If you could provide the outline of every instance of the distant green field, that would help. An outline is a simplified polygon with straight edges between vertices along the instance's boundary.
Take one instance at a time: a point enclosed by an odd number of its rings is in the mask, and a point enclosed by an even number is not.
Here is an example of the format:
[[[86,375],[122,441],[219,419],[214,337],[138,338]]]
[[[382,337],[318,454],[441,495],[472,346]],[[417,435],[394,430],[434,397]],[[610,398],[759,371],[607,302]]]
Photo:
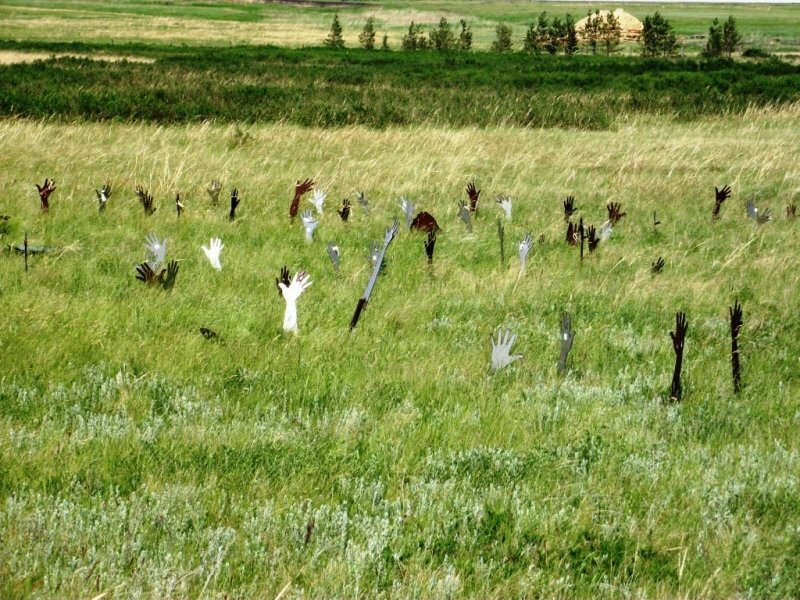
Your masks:
[[[0,67],[0,115],[44,118],[147,121],[165,123],[205,121],[289,122],[312,127],[359,125],[379,127],[426,124],[457,127],[506,125],[587,129],[612,129],[624,115],[659,115],[678,120],[742,112],[753,106],[790,104],[800,100],[800,67],[773,60],[758,62],[667,60],[596,56],[530,56],[518,53],[504,55],[482,52],[448,54],[315,49],[158,47],[144,45],[127,49],[156,59],[154,63],[115,62],[68,58]],[[23,48],[92,55],[116,52],[117,46],[44,42],[19,44],[0,42],[0,48]]]
[[[70,2],[65,0],[33,2],[3,0],[0,4],[0,39],[21,39],[58,41],[117,42],[145,41],[195,45],[260,44],[266,43],[283,46],[319,45],[327,33],[333,13],[340,13],[347,42],[356,46],[358,34],[367,16],[374,16],[379,35],[387,34],[391,45],[397,49],[411,19],[431,26],[444,15],[452,24],[465,17],[474,31],[476,48],[487,49],[494,36],[494,28],[500,21],[512,25],[518,48],[527,25],[542,11],[555,15],[571,14],[581,18],[590,9],[611,7],[605,4],[525,2],[469,2],[425,1],[405,3],[391,1],[360,4],[332,3],[328,6],[299,6],[295,4],[173,1],[168,3],[133,1],[107,2],[94,1]],[[683,5],[625,4],[624,9],[641,19],[659,9],[670,20],[680,37],[705,34],[713,18],[736,17],[746,45],[776,51],[796,51],[800,46],[800,22],[797,5],[687,4]],[[684,39],[686,52],[695,52],[701,43]]]

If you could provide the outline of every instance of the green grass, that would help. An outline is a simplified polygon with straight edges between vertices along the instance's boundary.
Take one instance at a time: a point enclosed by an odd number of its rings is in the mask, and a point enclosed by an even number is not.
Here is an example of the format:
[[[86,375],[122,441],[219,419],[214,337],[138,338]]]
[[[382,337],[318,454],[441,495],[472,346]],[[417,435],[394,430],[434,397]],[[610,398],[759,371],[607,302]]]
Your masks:
[[[800,598],[800,425],[799,221],[786,218],[785,206],[800,203],[798,70],[789,64],[509,56],[342,52],[264,46],[318,45],[339,10],[351,45],[364,18],[373,13],[396,47],[409,20],[470,19],[479,49],[488,47],[496,22],[511,21],[516,33],[539,11],[583,13],[590,5],[421,1],[321,8],[262,3],[0,1],[0,58],[61,55],[146,57],[152,65],[61,58],[0,68],[0,215],[0,323],[0,598],[281,597]],[[794,6],[669,5],[661,7],[681,35],[704,32],[713,17],[733,14],[751,44],[790,52],[800,40]],[[360,324],[351,334],[348,324],[369,277],[368,248],[399,213],[402,194],[441,224],[433,266],[427,266],[422,237],[401,229]],[[601,225],[609,201],[621,202],[627,215],[600,248],[580,262],[578,250],[565,244],[561,202],[572,193],[587,224]],[[168,240],[167,256],[181,265],[174,291],[147,288],[133,277],[151,230]],[[312,245],[287,214],[295,179],[313,177],[329,197]],[[309,272],[314,285],[299,299],[299,336],[281,331],[284,305],[274,284],[282,265]],[[674,358],[669,334],[679,310],[689,315],[681,404],[667,401]],[[728,306],[742,301],[742,393],[731,393]],[[502,326],[516,333],[520,362],[491,375],[489,335]],[[570,311],[576,335],[567,374],[557,373],[561,312]],[[483,190],[471,235],[455,214],[468,180]],[[513,197],[513,219],[505,224],[507,261],[499,263],[496,195]],[[373,209],[367,217],[356,203],[348,224],[333,209],[364,190]],[[223,241],[222,272],[213,271],[199,247],[218,235]],[[27,234],[31,244],[56,248],[28,261],[7,249]],[[35,185],[48,177],[57,181],[49,215],[41,214]],[[747,198],[773,211],[774,220],[760,226],[744,216]],[[146,218],[132,193],[137,184],[153,192],[158,210]],[[538,239],[521,275],[515,245],[528,233]],[[718,221],[710,219],[715,187],[734,189]],[[114,189],[107,210],[98,215],[94,190],[109,180]],[[223,181],[222,205],[211,206],[204,187],[216,176]],[[227,220],[226,194],[236,186],[242,200],[235,223]],[[334,275],[325,248],[329,240],[341,248],[341,271]],[[173,210],[178,191],[187,208],[180,220]],[[663,255],[665,271],[652,276],[649,265]],[[200,327],[213,328],[223,341],[204,340]],[[625,5],[635,15],[657,7]]]
[[[562,16],[568,12],[580,19],[589,9],[608,8],[603,4],[564,2],[457,2],[441,0],[345,4],[333,2],[326,6],[304,6],[276,3],[196,2],[181,0],[169,2],[129,1],[115,2],[51,0],[41,1],[2,0],[0,6],[0,39],[29,39],[42,41],[125,42],[148,40],[152,43],[170,43],[196,45],[260,44],[267,43],[286,46],[319,45],[328,32],[333,13],[340,12],[347,42],[355,47],[358,34],[368,16],[374,16],[379,35],[387,34],[393,47],[397,49],[411,19],[432,26],[444,15],[453,23],[464,17],[471,23],[477,48],[487,50],[495,36],[494,27],[501,22],[511,24],[517,49],[528,25],[543,11]],[[775,51],[796,51],[800,45],[800,32],[795,5],[695,4],[673,4],[663,5],[626,3],[624,9],[641,19],[658,9],[673,25],[681,38],[706,33],[713,19],[734,16],[744,37],[745,44]],[[689,53],[698,51],[703,42],[682,39]]]
[[[750,106],[797,102],[800,97],[800,68],[773,60],[749,63],[722,61],[714,63],[578,56],[568,60],[563,57],[513,55],[370,52],[362,50],[327,51],[320,49],[291,50],[260,47],[221,49],[161,49],[154,64],[64,58],[0,67],[0,116],[81,118],[91,120],[142,120],[167,123],[205,120],[279,122],[322,127],[361,125],[379,128],[394,125],[434,124],[456,127],[506,125],[603,129],[611,128],[620,114],[664,115],[680,120],[742,112]],[[121,52],[119,47],[27,42],[23,44],[5,43],[6,48],[68,53]]]
[[[796,556],[800,543],[797,430],[800,411],[797,222],[784,218],[784,206],[800,197],[797,139],[800,117],[796,106],[679,123],[665,117],[622,115],[610,131],[465,127],[305,128],[287,124],[239,126],[251,136],[241,144],[232,125],[171,125],[7,120],[0,124],[0,213],[12,215],[3,244],[23,239],[60,248],[54,254],[32,257],[26,274],[20,255],[0,255],[0,292],[5,317],[0,326],[0,595],[4,597],[89,597],[109,590],[122,597],[274,597],[289,583],[288,597],[599,597],[796,597],[800,591]],[[433,268],[427,268],[421,238],[403,230],[395,240],[369,306],[352,335],[346,327],[368,278],[367,248],[399,212],[396,199],[403,193],[442,224]],[[562,198],[573,193],[587,223],[601,224],[607,201],[620,201],[628,214],[607,242],[583,262],[563,241]],[[133,277],[149,230],[168,238],[168,255],[182,265],[174,291],[147,289]],[[329,193],[325,214],[310,246],[286,214],[294,180],[309,176]],[[281,332],[283,306],[273,282],[283,265],[309,272],[314,284],[299,300],[300,335]],[[673,358],[669,333],[678,309],[688,313],[683,404],[666,403]],[[745,308],[741,344],[744,390],[731,395],[727,310],[737,297]],[[490,335],[499,325],[517,332],[521,362],[490,376]],[[241,191],[239,218],[231,224],[224,206],[211,207],[203,189],[212,176]],[[465,234],[454,209],[467,180],[483,189],[474,234]],[[499,265],[493,197],[504,192],[514,199],[513,220],[506,224],[508,263]],[[556,374],[560,314],[570,310],[577,335],[567,375]],[[374,209],[343,224],[332,208],[359,189],[366,192]],[[514,244],[528,232],[544,236],[520,278]],[[743,203],[751,195],[775,212],[775,220],[760,227],[745,217]],[[199,248],[213,235],[224,241],[221,273],[213,272]],[[40,215],[34,182],[56,179],[50,215]],[[136,183],[152,190],[159,210],[147,219],[132,195]],[[710,220],[714,184],[734,188],[718,222]],[[109,179],[114,189],[106,214],[98,215],[93,190]],[[334,276],[324,249],[330,239],[342,248],[342,272]],[[224,336],[222,344],[203,340],[197,328],[210,327]],[[178,190],[188,209],[178,221],[171,206]],[[649,264],[660,255],[667,261],[664,273],[652,277]],[[653,211],[663,223],[653,231]]]

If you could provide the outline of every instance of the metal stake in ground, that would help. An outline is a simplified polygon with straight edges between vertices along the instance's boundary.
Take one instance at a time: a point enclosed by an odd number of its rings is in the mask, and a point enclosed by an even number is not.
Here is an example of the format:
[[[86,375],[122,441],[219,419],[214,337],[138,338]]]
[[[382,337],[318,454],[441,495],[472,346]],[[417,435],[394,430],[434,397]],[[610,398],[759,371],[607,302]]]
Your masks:
[[[671,387],[670,399],[680,401],[682,396],[681,373],[683,353],[685,338],[688,328],[688,324],[685,313],[679,312],[676,315],[676,326],[675,331],[670,333],[676,358]]]
[[[729,308],[731,323],[731,334],[732,338],[731,351],[732,375],[733,381],[733,389],[735,394],[738,394],[740,390],[740,366],[738,344],[738,335],[743,322],[742,319],[742,308],[736,299],[734,306]]]
[[[25,272],[29,271],[28,270],[28,239],[27,232],[25,232],[24,241],[24,254]]]
[[[558,364],[558,372],[563,373],[566,369],[567,360],[575,335],[574,331],[571,328],[571,318],[569,313],[565,312],[562,314],[561,327],[561,341],[562,343],[561,352]]]
[[[502,218],[498,216],[497,227],[498,232],[500,248],[501,265],[504,265],[505,261],[504,244],[504,226],[502,222]]]
[[[580,259],[582,264],[584,254],[584,248],[585,232],[583,222],[583,218],[581,215],[579,222],[580,246]]]
[[[372,274],[368,283],[364,294],[358,303],[350,324],[351,331],[355,328],[362,312],[366,307],[376,282],[387,250],[390,244],[396,235],[398,230],[398,220],[395,219],[391,227],[386,230],[383,246],[377,258]]]

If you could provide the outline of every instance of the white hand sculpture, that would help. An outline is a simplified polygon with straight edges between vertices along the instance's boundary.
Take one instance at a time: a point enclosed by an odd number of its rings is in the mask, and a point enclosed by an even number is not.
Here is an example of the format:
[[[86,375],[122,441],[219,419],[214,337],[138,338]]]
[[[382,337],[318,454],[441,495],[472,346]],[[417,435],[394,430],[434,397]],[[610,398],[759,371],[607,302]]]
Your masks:
[[[496,342],[490,335],[490,339],[492,343],[491,372],[495,372],[504,367],[521,358],[523,355],[510,355],[509,353],[517,337],[517,334],[512,334],[507,329],[504,334],[502,329],[498,328],[498,337]]]
[[[323,215],[323,205],[326,199],[327,193],[321,190],[317,189],[314,192],[313,197],[308,200],[316,207],[318,214]]]
[[[364,193],[365,192],[357,192],[357,200],[359,204],[360,204],[366,215],[369,215],[370,210],[368,200]]]
[[[301,217],[305,232],[305,239],[307,243],[313,242],[313,234],[314,230],[319,223],[313,216],[310,210],[305,210],[301,215]]]
[[[296,304],[299,297],[306,289],[312,285],[312,282],[308,280],[308,274],[304,272],[297,272],[288,286],[280,281],[278,285],[285,300],[286,306],[284,317],[283,326],[284,331],[291,331],[296,333],[298,331],[297,322],[297,311]]]
[[[147,260],[153,270],[155,270],[164,262],[166,253],[166,240],[160,240],[154,232],[150,232],[146,237],[144,244],[149,253],[149,256]]]
[[[458,201],[459,210],[458,215],[464,223],[468,232],[472,232],[472,227],[471,214],[467,206],[466,202],[462,201]]]
[[[771,213],[769,209],[764,209],[764,211],[760,211],[755,205],[752,198],[746,202],[746,206],[748,217],[754,220],[758,223],[761,224],[765,223],[771,219]]]
[[[95,189],[97,197],[99,206],[99,212],[104,212],[107,203],[110,197],[111,193],[111,186],[107,183],[99,190]]]
[[[505,214],[506,219],[510,221],[512,212],[512,202],[510,197],[501,195],[496,198],[497,204],[501,207]]]
[[[610,221],[606,221],[602,226],[600,240],[604,242],[609,239],[613,231]]]
[[[528,233],[523,241],[519,242],[519,252],[520,268],[524,273],[527,256],[530,250],[533,246],[533,240],[531,235],[532,234]]]
[[[400,198],[400,205],[405,217],[406,223],[408,228],[410,228],[414,217],[415,205],[406,197],[404,196]]]
[[[221,252],[224,247],[220,238],[212,238],[210,241],[210,247],[202,246],[201,247],[210,262],[212,267],[217,270],[221,270],[220,256]]]
[[[338,245],[334,244],[333,242],[329,242],[327,246],[327,250],[333,266],[334,272],[338,274],[339,266],[339,261],[340,253]]]

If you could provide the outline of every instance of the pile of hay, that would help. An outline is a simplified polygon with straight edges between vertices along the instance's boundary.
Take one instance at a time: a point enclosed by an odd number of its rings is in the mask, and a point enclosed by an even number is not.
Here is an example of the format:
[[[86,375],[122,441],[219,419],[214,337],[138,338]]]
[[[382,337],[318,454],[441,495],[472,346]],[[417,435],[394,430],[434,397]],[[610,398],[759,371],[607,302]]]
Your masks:
[[[621,9],[616,9],[613,13],[620,25],[621,31],[621,39],[624,41],[635,41],[639,39],[643,30],[643,24],[637,18]],[[588,17],[585,17],[578,21],[575,26],[578,36],[582,37]],[[599,15],[604,19],[610,12],[606,10],[600,10]]]

